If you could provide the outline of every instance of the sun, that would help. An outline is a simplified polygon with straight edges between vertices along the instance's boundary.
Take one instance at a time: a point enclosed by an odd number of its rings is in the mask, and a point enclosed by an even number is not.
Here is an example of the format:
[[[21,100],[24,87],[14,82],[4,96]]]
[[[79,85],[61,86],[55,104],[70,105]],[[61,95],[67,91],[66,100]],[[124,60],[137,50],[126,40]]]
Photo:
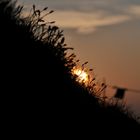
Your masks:
[[[78,76],[77,78],[77,82],[78,81],[82,83],[87,83],[88,81],[88,75],[84,70],[78,69],[74,69],[73,72],[73,74]]]

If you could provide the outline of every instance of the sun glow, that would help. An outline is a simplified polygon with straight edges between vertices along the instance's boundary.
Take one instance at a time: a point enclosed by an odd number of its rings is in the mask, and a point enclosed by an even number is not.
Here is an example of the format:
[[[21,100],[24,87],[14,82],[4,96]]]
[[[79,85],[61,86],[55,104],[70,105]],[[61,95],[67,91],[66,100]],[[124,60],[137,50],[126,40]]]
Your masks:
[[[77,79],[77,81],[84,83],[87,83],[88,81],[88,75],[84,70],[78,69],[74,69],[73,71],[74,75],[78,76]]]

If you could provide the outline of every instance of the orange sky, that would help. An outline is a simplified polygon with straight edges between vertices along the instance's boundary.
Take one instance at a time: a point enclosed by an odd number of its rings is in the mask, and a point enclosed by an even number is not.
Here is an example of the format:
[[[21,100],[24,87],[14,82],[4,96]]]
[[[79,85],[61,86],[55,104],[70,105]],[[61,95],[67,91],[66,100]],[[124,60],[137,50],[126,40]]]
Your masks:
[[[48,1],[40,0],[17,0],[23,2],[26,6],[25,10],[31,7],[33,3],[37,5],[37,7],[43,7],[48,6],[50,10],[56,10],[47,20],[55,20],[57,25],[64,29],[64,33],[66,38],[66,42],[69,47],[73,47],[78,58],[83,62],[88,61],[89,63],[89,67],[94,69],[95,74],[97,75],[97,79],[101,79],[105,77],[108,84],[115,85],[128,88],[136,89],[140,90],[140,0],[99,0],[64,0],[46,0]],[[137,113],[140,113],[140,93],[127,92],[127,95],[125,99]]]

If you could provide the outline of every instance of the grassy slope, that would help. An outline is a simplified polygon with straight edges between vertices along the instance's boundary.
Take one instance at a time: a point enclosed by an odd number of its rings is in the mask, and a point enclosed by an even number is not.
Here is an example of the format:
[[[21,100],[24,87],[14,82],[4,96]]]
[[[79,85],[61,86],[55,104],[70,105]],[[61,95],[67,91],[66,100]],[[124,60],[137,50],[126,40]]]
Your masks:
[[[36,32],[32,30],[35,29],[32,24],[30,24],[31,19],[24,19],[20,17],[20,9],[16,11],[13,5],[8,6],[10,2],[6,1],[0,4],[0,38],[2,62],[1,61],[2,69],[2,85],[4,93],[8,104],[4,104],[10,112],[10,116],[18,113],[18,117],[16,117],[22,125],[28,123],[35,127],[34,122],[38,123],[41,122],[44,124],[52,120],[53,120],[51,125],[58,126],[62,125],[61,121],[65,123],[64,127],[72,126],[73,129],[86,128],[90,126],[94,129],[98,126],[104,130],[107,128],[115,129],[118,125],[122,129],[127,129],[129,132],[132,128],[138,130],[139,125],[136,121],[131,114],[125,112],[123,108],[118,106],[108,105],[100,105],[99,101],[96,97],[89,95],[89,91],[85,88],[78,84],[74,79],[70,73],[72,66],[75,65],[73,57],[68,59],[65,54],[69,50],[64,50],[65,46],[63,40],[60,44],[56,44],[64,37],[60,37],[55,43],[48,37],[53,37],[59,29],[54,30],[53,26],[45,33],[48,35],[52,34],[49,32],[54,31],[51,36],[47,36],[42,40],[34,35]],[[22,119],[21,123],[19,118],[23,118]],[[121,133],[124,132],[120,130]]]

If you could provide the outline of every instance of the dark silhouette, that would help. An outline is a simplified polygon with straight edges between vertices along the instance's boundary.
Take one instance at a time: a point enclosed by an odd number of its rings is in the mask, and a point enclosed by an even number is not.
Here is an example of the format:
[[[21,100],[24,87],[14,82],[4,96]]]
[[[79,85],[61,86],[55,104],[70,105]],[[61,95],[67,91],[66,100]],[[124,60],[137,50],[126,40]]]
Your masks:
[[[118,88],[115,95],[115,98],[123,99],[125,94],[125,92],[127,89],[122,88]]]
[[[68,128],[73,131],[78,129],[81,133],[81,134],[87,130],[92,132],[94,137],[95,134],[93,130],[99,127],[101,132],[108,128],[110,130],[119,127],[118,130],[121,134],[131,134],[127,132],[121,131],[122,129],[128,131],[139,130],[140,126],[135,118],[126,108],[121,105],[113,103],[104,103],[100,97],[90,95],[89,88],[75,81],[76,77],[71,74],[71,70],[76,64],[74,58],[75,58],[74,54],[68,56],[67,51],[72,48],[65,47],[63,32],[58,27],[54,26],[50,23],[45,25],[40,10],[36,10],[35,6],[33,6],[33,13],[25,18],[21,16],[22,6],[16,7],[16,3],[9,1],[11,0],[0,1],[0,38],[1,60],[1,79],[2,95],[4,95],[3,102],[3,107],[5,107],[6,118],[8,123],[12,126],[14,126],[20,129],[26,130],[39,131],[51,131],[55,134],[56,131],[61,129],[64,133],[68,132]],[[44,13],[48,8],[43,8]],[[52,13],[54,11],[50,11],[48,14]]]

